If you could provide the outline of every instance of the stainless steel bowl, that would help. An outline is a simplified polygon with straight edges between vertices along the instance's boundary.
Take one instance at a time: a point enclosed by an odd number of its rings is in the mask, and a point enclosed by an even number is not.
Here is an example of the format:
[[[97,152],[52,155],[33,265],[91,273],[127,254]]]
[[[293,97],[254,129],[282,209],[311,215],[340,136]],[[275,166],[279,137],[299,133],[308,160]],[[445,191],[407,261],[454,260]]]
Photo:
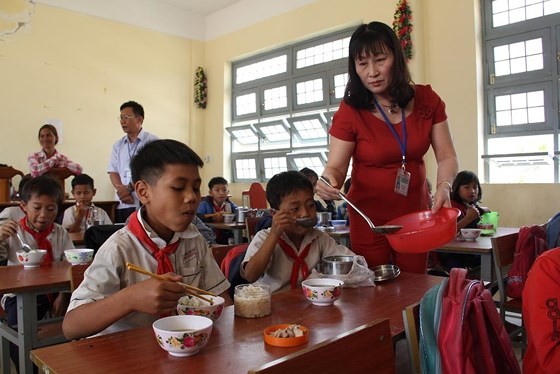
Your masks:
[[[384,265],[375,266],[370,268],[374,273],[374,281],[376,282],[383,281],[395,278],[400,275],[400,269],[395,265],[388,264]]]
[[[321,264],[321,273],[329,275],[345,275],[349,273],[352,267],[353,263],[354,256],[327,256],[322,259]]]

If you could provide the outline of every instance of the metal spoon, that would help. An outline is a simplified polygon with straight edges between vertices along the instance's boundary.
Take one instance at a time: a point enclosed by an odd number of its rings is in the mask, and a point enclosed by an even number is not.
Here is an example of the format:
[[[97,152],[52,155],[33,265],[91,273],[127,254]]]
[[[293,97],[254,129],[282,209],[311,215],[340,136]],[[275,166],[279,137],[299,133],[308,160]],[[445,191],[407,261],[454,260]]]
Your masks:
[[[24,243],[19,233],[16,233],[16,235],[19,240],[21,245],[21,249],[25,252],[30,252],[32,249],[29,245]]]
[[[379,234],[390,234],[400,230],[404,226],[398,225],[393,225],[375,226],[371,220],[360,210],[350,201],[347,198],[345,194],[339,191],[338,196],[354,209],[357,213],[361,215],[362,217],[367,223],[372,231]],[[328,186],[334,188],[330,183],[325,177],[321,176],[320,180]]]
[[[316,226],[317,222],[317,218],[315,217],[307,217],[303,218],[296,218],[296,224],[297,224],[305,228],[308,228]]]

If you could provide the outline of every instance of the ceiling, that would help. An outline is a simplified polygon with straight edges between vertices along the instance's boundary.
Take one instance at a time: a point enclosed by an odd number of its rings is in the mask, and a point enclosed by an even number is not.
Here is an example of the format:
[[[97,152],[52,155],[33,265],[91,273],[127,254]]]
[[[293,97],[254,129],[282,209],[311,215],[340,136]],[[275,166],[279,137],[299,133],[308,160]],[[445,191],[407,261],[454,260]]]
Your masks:
[[[232,4],[240,2],[242,0],[155,0],[156,2],[171,5],[189,12],[203,16],[207,16],[219,10],[226,8]]]
[[[32,3],[42,4],[82,13],[97,17],[146,28],[190,39],[208,41],[238,30],[317,1],[319,0],[171,0],[26,0]]]

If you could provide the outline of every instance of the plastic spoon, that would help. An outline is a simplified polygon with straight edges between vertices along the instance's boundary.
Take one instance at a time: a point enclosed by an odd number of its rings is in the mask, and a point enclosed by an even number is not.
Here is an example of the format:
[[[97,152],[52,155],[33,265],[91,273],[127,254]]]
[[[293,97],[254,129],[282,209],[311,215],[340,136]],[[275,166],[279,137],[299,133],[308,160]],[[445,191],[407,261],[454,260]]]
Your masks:
[[[375,226],[371,220],[360,210],[350,201],[347,198],[345,194],[339,191],[338,193],[339,197],[343,200],[355,210],[367,223],[372,231],[379,234],[390,234],[400,230],[403,226],[399,225],[395,225]],[[325,177],[321,176],[320,180],[328,186],[334,188],[330,183]]]
[[[24,243],[19,233],[16,233],[16,235],[19,240],[21,245],[21,249],[25,252],[29,252],[33,249],[30,246]]]

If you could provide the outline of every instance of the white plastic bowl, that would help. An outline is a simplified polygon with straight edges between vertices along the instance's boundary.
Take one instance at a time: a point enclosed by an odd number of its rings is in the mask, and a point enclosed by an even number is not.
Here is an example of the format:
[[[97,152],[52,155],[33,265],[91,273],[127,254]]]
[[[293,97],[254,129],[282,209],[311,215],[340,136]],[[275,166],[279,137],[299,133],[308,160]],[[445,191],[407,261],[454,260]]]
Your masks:
[[[193,355],[199,352],[207,343],[212,331],[213,321],[206,317],[190,315],[178,315],[163,318],[156,320],[152,325],[158,344],[171,355],[181,357]]]
[[[461,236],[463,239],[472,240],[476,240],[480,235],[482,230],[480,229],[472,229],[468,228],[470,229],[462,229],[460,230],[461,234]]]
[[[344,230],[346,227],[346,220],[331,220],[331,223],[335,230]]]
[[[17,257],[20,263],[26,268],[38,267],[43,261],[47,253],[47,251],[43,249],[34,249],[26,253],[25,251],[17,252]]]
[[[201,299],[188,295],[180,298],[177,307],[177,313],[180,315],[192,315],[201,316],[209,318],[213,321],[215,321],[222,315],[225,300],[219,296],[204,295],[204,297],[213,300],[214,304],[212,305]],[[200,304],[198,305],[192,305],[194,304]]]
[[[224,223],[232,223],[234,219],[235,215],[236,214],[225,214],[223,215],[224,219]]]
[[[307,279],[302,282],[302,289],[304,294],[311,303],[318,306],[325,306],[332,305],[340,296],[344,282],[338,279],[324,278],[316,278],[314,279]]]
[[[94,251],[93,249],[80,248],[78,249],[69,249],[64,251],[65,255],[67,261],[73,265],[83,264],[87,264],[91,261],[93,257]]]

